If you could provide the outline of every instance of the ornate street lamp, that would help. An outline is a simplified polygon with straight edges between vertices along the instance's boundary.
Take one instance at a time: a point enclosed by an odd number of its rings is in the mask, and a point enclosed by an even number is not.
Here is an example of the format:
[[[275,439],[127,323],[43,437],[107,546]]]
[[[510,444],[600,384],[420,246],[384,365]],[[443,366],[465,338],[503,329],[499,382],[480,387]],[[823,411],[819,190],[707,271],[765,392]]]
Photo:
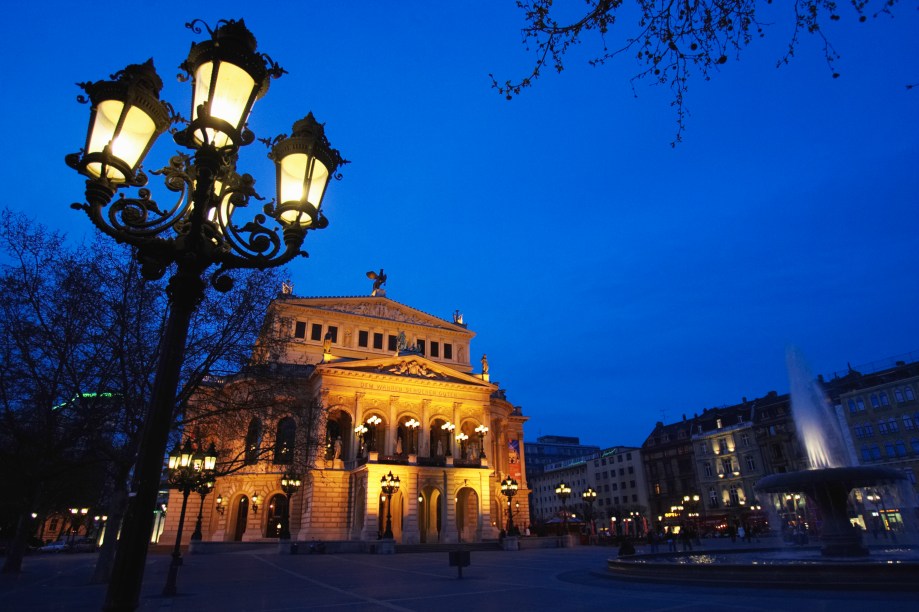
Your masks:
[[[591,536],[593,536],[595,531],[593,505],[597,497],[597,492],[589,486],[582,494],[582,499],[588,504],[589,510],[589,515],[591,531]]]
[[[475,433],[478,434],[480,441],[480,451],[479,458],[485,460],[486,456],[484,444],[484,439],[489,430],[487,426],[481,424],[474,429]]]
[[[447,436],[447,444],[446,455],[452,455],[452,444],[451,442],[452,434],[456,427],[452,422],[448,421],[441,425],[441,429],[446,432]]]
[[[507,535],[511,537],[514,533],[514,529],[513,518],[511,508],[511,501],[518,491],[519,487],[518,482],[509,476],[500,482],[500,487],[501,493],[506,497],[507,501],[508,520],[507,521]]]
[[[469,436],[463,432],[459,432],[455,437],[459,448],[461,458],[465,458],[466,454],[466,444],[468,440]]]
[[[701,522],[699,510],[700,495],[696,494],[691,495],[683,495],[683,505],[689,508],[689,517],[694,530],[697,541],[701,538]]]
[[[75,539],[77,533],[82,525],[83,520],[89,512],[89,508],[70,508],[69,510],[72,516],[71,525],[70,544],[72,545]]]
[[[363,455],[364,447],[364,441],[365,435],[369,432],[368,427],[364,424],[360,424],[355,427],[354,431],[358,438],[358,453],[361,457]]]
[[[214,478],[208,478],[210,479],[203,480],[195,490],[199,494],[200,498],[199,511],[197,516],[195,528],[191,536],[191,540],[198,541],[202,540],[202,536],[203,506],[205,498],[213,489],[215,482]]]
[[[366,424],[369,428],[370,436],[370,441],[368,445],[368,449],[371,450],[377,445],[377,426],[382,423],[382,419],[378,415],[373,415],[366,420]]]
[[[175,543],[166,583],[163,590],[163,596],[172,596],[176,594],[176,583],[178,568],[182,565],[181,546],[181,539],[184,526],[188,497],[193,490],[199,490],[205,483],[214,479],[214,472],[216,465],[217,454],[213,442],[208,448],[206,454],[199,449],[195,451],[191,441],[187,438],[183,446],[176,445],[168,458],[167,478],[170,486],[180,491],[183,497]]]
[[[562,482],[555,487],[555,493],[561,502],[563,515],[563,524],[564,532],[567,536],[568,528],[567,530],[568,522],[568,513],[566,507],[566,503],[572,492],[572,488],[563,482]]]
[[[82,150],[66,157],[67,164],[86,177],[85,201],[71,206],[86,213],[96,227],[119,242],[134,246],[145,279],[160,279],[173,264],[176,269],[169,283],[170,306],[147,419],[139,448],[132,486],[104,607],[108,610],[132,610],[137,607],[159,482],[161,463],[167,444],[190,319],[204,292],[203,274],[216,263],[210,282],[220,291],[230,291],[233,282],[227,271],[238,268],[266,268],[282,265],[305,253],[301,249],[307,231],[328,226],[321,209],[327,183],[345,161],[329,143],[320,124],[310,115],[294,124],[293,134],[271,140],[269,157],[275,162],[279,190],[277,200],[242,218],[240,213],[257,195],[252,177],[236,171],[239,148],[255,140],[246,126],[253,103],[267,92],[269,80],[281,76],[285,71],[265,54],[257,52],[256,40],[241,21],[221,20],[215,30],[205,26],[210,38],[195,44],[181,67],[193,82],[191,117],[184,127],[172,129],[176,142],[191,151],[174,156],[167,167],[152,173],[163,175],[168,190],[178,194],[176,203],[164,206],[154,202],[148,189],[140,189],[138,197],[113,199],[118,188],[144,186],[148,180],[140,165],[157,137],[174,123],[184,121],[158,96],[163,84],[151,61],[116,72],[109,80],[81,83],[86,95],[77,100],[92,103],[87,136]],[[197,34],[203,33],[198,20],[186,25]]]
[[[286,496],[286,508],[279,539],[285,540],[289,540],[291,536],[289,528],[291,512],[291,497],[298,491],[302,484],[300,476],[296,472],[290,471],[283,474],[281,480],[281,488]]]
[[[386,475],[381,478],[381,488],[383,493],[386,497],[387,505],[387,514],[386,525],[383,538],[392,540],[394,536],[392,531],[391,516],[391,503],[392,495],[398,491],[400,486],[400,480],[398,476],[393,476],[391,471]]]
[[[405,422],[405,426],[409,431],[410,446],[409,451],[410,454],[417,454],[418,450],[417,441],[417,431],[421,424],[418,420],[412,418]]]

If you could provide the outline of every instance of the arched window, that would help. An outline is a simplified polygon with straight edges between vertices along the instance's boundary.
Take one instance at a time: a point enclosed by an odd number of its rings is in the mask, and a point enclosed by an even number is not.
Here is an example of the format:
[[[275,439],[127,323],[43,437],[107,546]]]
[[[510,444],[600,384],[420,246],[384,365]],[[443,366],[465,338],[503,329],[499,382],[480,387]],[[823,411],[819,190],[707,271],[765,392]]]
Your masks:
[[[245,454],[244,461],[246,465],[257,464],[262,434],[262,425],[260,419],[254,417],[249,424],[245,440]]]
[[[278,422],[274,453],[274,464],[288,464],[292,463],[296,431],[296,425],[292,417],[285,417]]]

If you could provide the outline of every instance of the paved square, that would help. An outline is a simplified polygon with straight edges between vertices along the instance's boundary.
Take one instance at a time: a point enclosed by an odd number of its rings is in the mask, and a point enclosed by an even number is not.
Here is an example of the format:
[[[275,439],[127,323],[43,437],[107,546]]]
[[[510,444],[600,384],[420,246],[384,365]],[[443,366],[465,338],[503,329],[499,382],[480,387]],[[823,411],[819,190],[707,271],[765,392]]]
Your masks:
[[[472,551],[471,566],[464,569],[464,579],[457,579],[457,570],[448,566],[447,552],[387,555],[311,555],[279,556],[272,547],[249,552],[186,556],[178,578],[179,596],[163,597],[159,594],[166,579],[169,555],[153,554],[149,557],[140,610],[277,612],[300,610],[410,610],[414,611],[545,610],[703,610],[713,612],[732,610],[764,611],[769,610],[844,611],[882,608],[886,611],[916,610],[915,593],[850,592],[693,587],[628,583],[605,576],[605,562],[615,548],[579,547],[511,552]],[[21,577],[3,575],[0,581],[0,608],[10,612],[79,611],[101,609],[105,588],[87,584],[96,555],[74,555],[28,556]]]

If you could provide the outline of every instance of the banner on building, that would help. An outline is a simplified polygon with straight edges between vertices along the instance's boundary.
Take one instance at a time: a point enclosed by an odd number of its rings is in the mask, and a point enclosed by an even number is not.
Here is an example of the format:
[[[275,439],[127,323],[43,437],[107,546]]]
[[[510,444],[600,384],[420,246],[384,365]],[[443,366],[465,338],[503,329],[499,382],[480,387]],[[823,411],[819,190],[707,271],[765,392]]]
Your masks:
[[[521,457],[520,452],[520,440],[509,440],[508,445],[508,468],[509,476],[519,482],[522,478],[520,461]]]

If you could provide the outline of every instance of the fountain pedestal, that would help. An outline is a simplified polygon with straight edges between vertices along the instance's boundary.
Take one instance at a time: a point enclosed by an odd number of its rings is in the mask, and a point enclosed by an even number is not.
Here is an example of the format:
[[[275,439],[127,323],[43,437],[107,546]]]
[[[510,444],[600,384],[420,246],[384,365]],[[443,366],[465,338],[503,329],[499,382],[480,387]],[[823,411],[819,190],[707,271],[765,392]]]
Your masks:
[[[858,557],[868,555],[868,548],[863,544],[861,530],[851,524],[848,514],[847,496],[853,488],[874,486],[904,479],[903,474],[890,468],[863,466],[825,468],[770,475],[761,479],[755,488],[760,491],[777,493],[790,492],[804,493],[813,500],[822,515],[821,540],[821,555],[837,557]]]

